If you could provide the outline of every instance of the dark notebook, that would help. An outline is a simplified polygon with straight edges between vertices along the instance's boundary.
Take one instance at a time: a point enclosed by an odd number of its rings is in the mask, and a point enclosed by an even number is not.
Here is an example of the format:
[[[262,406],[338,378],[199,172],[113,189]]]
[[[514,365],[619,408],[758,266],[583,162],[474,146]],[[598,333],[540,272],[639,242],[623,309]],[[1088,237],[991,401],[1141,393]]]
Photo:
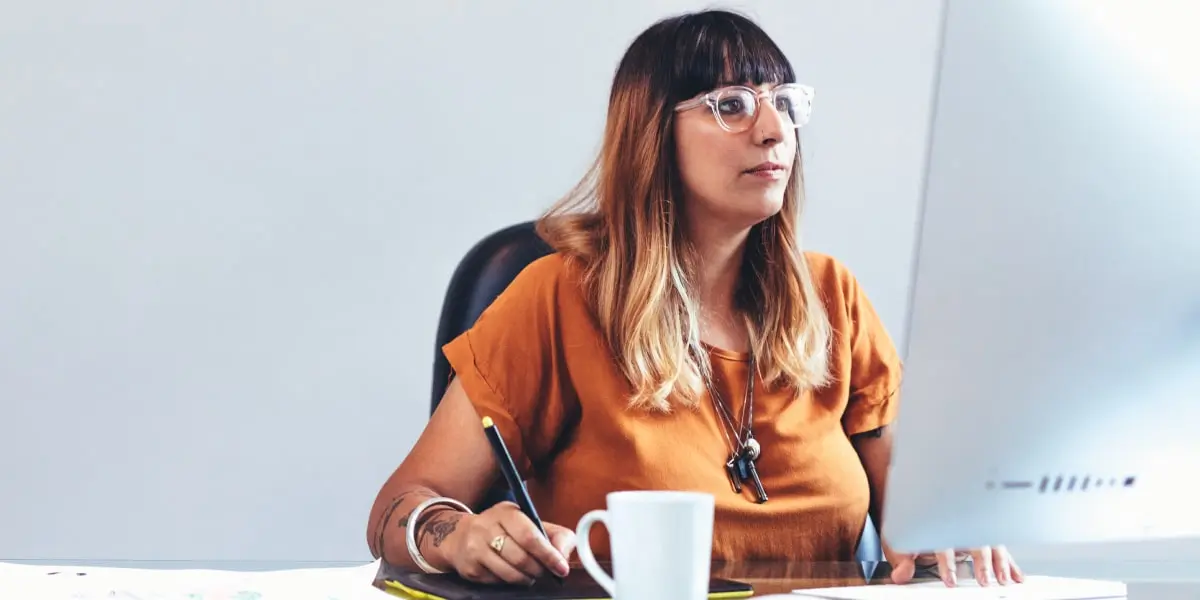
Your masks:
[[[575,567],[561,584],[552,578],[547,578],[537,581],[533,586],[485,585],[473,583],[450,574],[428,574],[412,572],[404,572],[396,574],[385,582],[389,589],[420,600],[604,600],[610,598],[609,594],[592,579],[582,567]],[[719,578],[711,578],[709,599],[716,600],[748,597],[752,595],[752,586],[746,583]]]

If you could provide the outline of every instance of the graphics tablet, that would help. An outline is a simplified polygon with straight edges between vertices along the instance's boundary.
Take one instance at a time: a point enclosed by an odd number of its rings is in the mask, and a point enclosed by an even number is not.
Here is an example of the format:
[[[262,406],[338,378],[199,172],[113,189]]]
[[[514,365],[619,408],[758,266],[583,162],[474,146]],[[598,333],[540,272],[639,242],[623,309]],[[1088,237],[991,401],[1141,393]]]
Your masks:
[[[607,600],[611,596],[602,588],[581,568],[572,570],[561,584],[550,578],[540,580],[531,586],[487,585],[470,582],[451,574],[429,574],[414,572],[397,573],[384,581],[388,588],[421,600]],[[710,580],[709,600],[722,600],[750,597],[753,592],[752,586],[742,582],[715,577]]]

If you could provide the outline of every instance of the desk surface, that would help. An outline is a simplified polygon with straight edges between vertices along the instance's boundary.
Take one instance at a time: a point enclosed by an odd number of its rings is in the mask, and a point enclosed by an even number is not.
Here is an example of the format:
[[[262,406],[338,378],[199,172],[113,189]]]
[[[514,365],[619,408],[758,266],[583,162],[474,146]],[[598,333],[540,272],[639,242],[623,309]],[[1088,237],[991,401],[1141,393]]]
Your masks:
[[[1200,564],[1193,562],[1060,562],[1021,563],[1027,574],[1118,580],[1127,584],[1129,600],[1200,600]],[[713,565],[712,575],[746,582],[753,586],[756,595],[787,593],[797,589],[804,589],[881,584],[890,583],[890,566],[886,563],[833,562],[751,562],[747,563],[718,563]],[[377,583],[398,569],[389,565],[382,565]],[[973,577],[969,565],[959,565],[959,579]],[[937,578],[925,577],[926,582]]]

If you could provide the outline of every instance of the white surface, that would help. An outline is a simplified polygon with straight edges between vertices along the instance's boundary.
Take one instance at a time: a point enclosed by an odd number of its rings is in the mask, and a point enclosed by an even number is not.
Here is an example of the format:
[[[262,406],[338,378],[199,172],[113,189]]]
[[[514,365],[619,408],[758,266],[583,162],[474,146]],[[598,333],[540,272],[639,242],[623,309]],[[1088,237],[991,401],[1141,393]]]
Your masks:
[[[989,3],[966,0],[949,4],[927,197],[922,224],[902,401],[886,502],[884,536],[900,551],[1200,536],[1200,489],[1192,476],[1200,459],[1200,439],[1193,430],[1200,417],[1200,238],[1200,114],[1194,110],[1200,97],[1200,43],[1190,30],[1173,25],[1200,11],[1195,3],[1134,6],[1127,3],[1023,0]],[[1174,56],[1173,71],[1143,60],[1159,49],[1188,45],[1196,51]],[[1155,36],[1145,35],[1148,23],[1161,25]]]
[[[152,570],[66,566],[34,566],[0,563],[0,587],[5,598],[20,598],[24,600],[357,600],[384,599],[394,597],[371,585],[380,565],[376,562],[356,567],[255,572],[242,572],[207,570]]]
[[[591,511],[582,517],[576,527],[578,555],[587,572],[613,597],[623,600],[692,600],[705,597],[709,591],[714,505],[713,495],[693,492],[631,491],[607,494],[605,509]],[[598,524],[608,529],[613,572],[611,577],[597,563],[588,544],[591,528]]]
[[[944,598],[948,600],[1085,600],[1119,598],[1126,597],[1126,585],[1122,582],[1031,576],[1022,584],[1002,586],[992,585],[985,587],[979,585],[974,579],[960,580],[954,589],[939,581],[900,585],[879,585],[818,589],[796,590],[792,598],[797,596],[835,600],[896,600]]]
[[[0,553],[1,560],[369,561],[364,528],[374,494],[414,441],[428,414],[435,329],[446,283],[458,259],[484,234],[536,215],[581,177],[597,148],[613,70],[632,37],[663,15],[711,5],[708,0],[624,0],[602,3],[549,0],[172,2],[56,0],[51,2],[3,2],[0,12],[0,186]],[[765,24],[819,96],[812,122],[802,134],[809,190],[808,245],[838,255],[857,272],[891,328],[902,325],[940,1],[733,1]]]
[[[59,0],[0,4],[0,57],[0,124],[0,474],[0,559],[218,564],[368,561],[364,531],[368,507],[378,487],[410,447],[427,416],[434,333],[445,284],[462,253],[487,232],[536,215],[580,176],[597,147],[612,70],[633,35],[667,13],[713,5],[707,0],[622,0],[604,3],[548,0],[423,2],[267,0],[252,3]],[[801,133],[809,198],[805,245],[837,255],[854,270],[900,344],[931,97],[941,0],[735,0],[719,4],[747,10],[773,35],[818,96],[812,123]],[[1013,548],[1021,557],[1200,558],[1200,543],[1181,541],[1143,545]]]

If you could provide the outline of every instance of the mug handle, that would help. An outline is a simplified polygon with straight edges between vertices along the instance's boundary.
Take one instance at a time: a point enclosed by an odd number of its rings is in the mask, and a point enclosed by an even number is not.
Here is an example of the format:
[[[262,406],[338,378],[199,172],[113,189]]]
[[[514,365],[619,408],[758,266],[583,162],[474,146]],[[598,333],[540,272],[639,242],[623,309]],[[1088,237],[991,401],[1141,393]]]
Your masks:
[[[615,597],[615,583],[612,577],[608,575],[596,561],[590,545],[590,532],[592,525],[599,522],[608,527],[606,510],[592,510],[584,515],[577,524],[576,531],[577,545],[576,550],[583,566],[588,573],[611,597]]]

